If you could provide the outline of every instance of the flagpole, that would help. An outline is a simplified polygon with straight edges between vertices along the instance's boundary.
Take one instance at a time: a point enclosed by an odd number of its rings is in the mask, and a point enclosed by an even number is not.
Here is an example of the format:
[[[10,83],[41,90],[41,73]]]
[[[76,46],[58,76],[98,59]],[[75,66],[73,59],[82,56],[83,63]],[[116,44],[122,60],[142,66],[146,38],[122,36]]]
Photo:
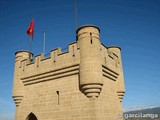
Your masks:
[[[76,38],[76,42],[78,38],[77,37],[77,33],[76,33],[78,26],[78,20],[77,7],[77,0],[73,1],[75,2],[74,7],[75,19],[75,28]]]
[[[29,51],[32,55],[32,44],[34,32],[34,20],[33,18],[29,26],[29,27],[26,32],[27,32],[27,33],[30,38]]]
[[[77,31],[78,21],[77,8],[77,0],[75,0],[75,6],[74,4],[75,10],[75,28]]]
[[[30,40],[29,51],[30,52],[29,55],[30,60],[32,61],[32,45],[33,37],[34,36],[30,37]]]
[[[46,30],[42,31],[44,32],[44,36],[43,43],[43,53],[45,56],[45,50],[46,38]]]
[[[30,50],[29,50],[32,55],[32,43],[33,37],[30,37]]]

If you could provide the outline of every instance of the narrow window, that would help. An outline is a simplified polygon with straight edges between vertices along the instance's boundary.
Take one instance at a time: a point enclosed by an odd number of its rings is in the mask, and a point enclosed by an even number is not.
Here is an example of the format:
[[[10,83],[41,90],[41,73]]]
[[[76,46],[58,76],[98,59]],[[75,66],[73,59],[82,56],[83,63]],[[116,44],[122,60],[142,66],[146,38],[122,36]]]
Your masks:
[[[73,52],[73,58],[75,56],[74,47],[75,46],[72,46]]]
[[[59,106],[59,91],[56,91],[57,95],[57,103]]]
[[[92,45],[92,33],[90,33],[90,42]]]

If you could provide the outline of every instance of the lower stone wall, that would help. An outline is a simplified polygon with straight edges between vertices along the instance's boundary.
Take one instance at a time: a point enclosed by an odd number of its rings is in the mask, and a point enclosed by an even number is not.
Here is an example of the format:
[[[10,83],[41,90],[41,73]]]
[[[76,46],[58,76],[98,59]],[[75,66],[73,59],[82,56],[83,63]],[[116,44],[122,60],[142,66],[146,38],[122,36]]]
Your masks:
[[[101,93],[98,99],[96,99],[95,109],[96,111],[96,116],[98,116],[98,120],[123,120],[120,115],[122,115],[122,105],[118,97],[116,89],[117,89],[115,83],[115,81],[107,79],[105,78],[107,77],[103,77],[103,85]]]
[[[119,120],[121,119],[117,119],[117,112],[122,111],[121,108],[121,103],[120,103],[117,95],[115,86],[114,81],[104,79],[104,84],[102,88],[102,92],[98,98],[87,98],[79,89],[79,80],[78,75],[74,75],[72,76],[66,77],[36,84],[29,85],[24,87],[25,89],[24,97],[19,106],[17,107],[16,112],[16,120],[26,120],[27,116],[31,113],[32,113],[36,116],[38,120]]]

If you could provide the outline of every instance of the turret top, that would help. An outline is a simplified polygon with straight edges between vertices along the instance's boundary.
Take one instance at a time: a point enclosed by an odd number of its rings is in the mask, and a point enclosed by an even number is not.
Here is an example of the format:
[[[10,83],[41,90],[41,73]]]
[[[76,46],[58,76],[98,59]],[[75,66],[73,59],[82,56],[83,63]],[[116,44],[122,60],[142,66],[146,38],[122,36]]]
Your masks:
[[[98,29],[98,30],[100,34],[100,30],[97,26],[89,24],[88,25],[84,25],[80,27],[76,30],[76,33],[78,33],[78,31],[86,27],[93,27],[97,29]]]
[[[21,51],[17,51],[15,54],[15,55],[19,53],[25,53],[32,54],[32,55],[34,54],[29,51],[25,50],[19,50]]]

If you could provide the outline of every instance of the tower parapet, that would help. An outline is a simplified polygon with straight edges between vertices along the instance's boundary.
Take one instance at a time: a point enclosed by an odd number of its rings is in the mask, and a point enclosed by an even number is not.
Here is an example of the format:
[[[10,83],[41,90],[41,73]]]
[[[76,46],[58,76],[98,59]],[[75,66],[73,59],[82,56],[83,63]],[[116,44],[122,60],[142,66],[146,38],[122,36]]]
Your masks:
[[[15,66],[16,70],[15,75],[16,77],[19,73],[20,75],[17,79],[17,77],[14,78],[16,82],[18,80],[24,84],[22,85],[29,85],[51,80],[60,78],[61,77],[68,76],[73,74],[77,74],[80,72],[76,69],[79,69],[79,50],[77,47],[77,42],[75,42],[68,45],[68,51],[64,52],[62,52],[61,48],[59,48],[51,50],[50,55],[50,57],[46,58],[45,59],[44,54],[40,54],[35,56],[31,62],[31,57],[29,60],[29,54],[27,51],[19,52],[16,53],[16,58],[17,64],[16,62]],[[20,66],[18,67],[16,67],[16,66]],[[12,88],[15,89],[15,87]],[[15,91],[14,89],[13,91]]]

